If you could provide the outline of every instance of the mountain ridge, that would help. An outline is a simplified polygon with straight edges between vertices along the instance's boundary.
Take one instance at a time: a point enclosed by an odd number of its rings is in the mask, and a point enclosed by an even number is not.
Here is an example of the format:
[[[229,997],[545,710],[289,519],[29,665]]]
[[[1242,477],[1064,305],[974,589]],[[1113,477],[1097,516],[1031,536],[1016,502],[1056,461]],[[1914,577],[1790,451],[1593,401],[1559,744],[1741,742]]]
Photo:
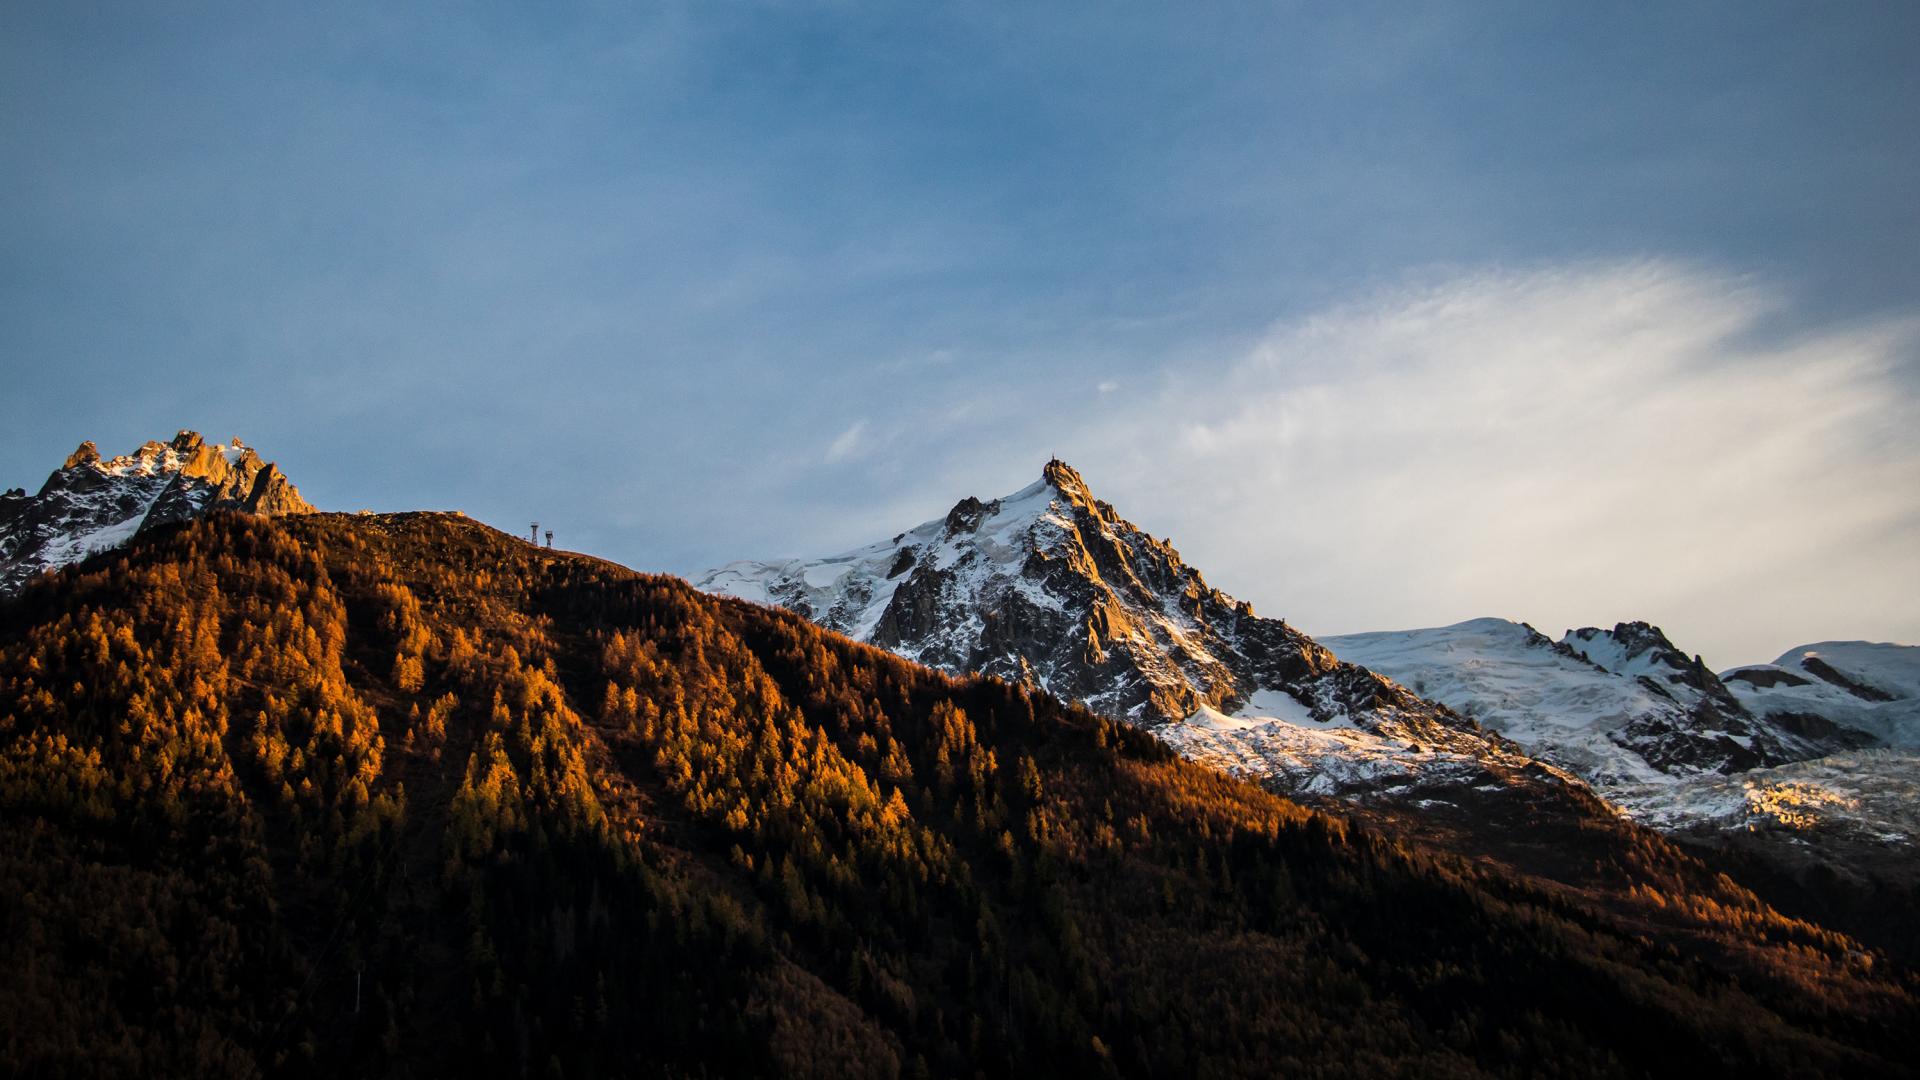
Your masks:
[[[992,677],[953,678],[822,630],[793,613],[700,594],[685,583],[527,544],[459,516],[424,515],[211,515],[153,531],[0,607],[0,679],[16,705],[0,715],[0,943],[1,1065],[12,1071],[225,1076],[383,1075],[417,1070],[826,1076],[1100,1074],[1635,1075],[1672,1067],[1707,1076],[1814,1070],[1896,1075],[1915,1004],[1910,987],[1866,962],[1849,938],[1788,919],[1646,832],[1623,825],[1609,893],[1569,893],[1301,806],[1183,761],[1140,732]]]

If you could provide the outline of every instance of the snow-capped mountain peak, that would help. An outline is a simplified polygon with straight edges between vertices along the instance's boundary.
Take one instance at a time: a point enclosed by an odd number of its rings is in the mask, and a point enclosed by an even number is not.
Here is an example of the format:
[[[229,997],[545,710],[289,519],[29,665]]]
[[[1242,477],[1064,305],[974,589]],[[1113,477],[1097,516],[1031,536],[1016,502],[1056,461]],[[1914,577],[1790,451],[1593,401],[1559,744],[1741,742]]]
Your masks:
[[[148,441],[129,454],[104,459],[91,439],[81,443],[49,477],[34,496],[16,487],[0,497],[0,598],[17,592],[37,573],[64,566],[126,542],[142,530],[189,519],[217,508],[264,514],[305,513],[314,511],[280,470],[236,438],[226,445],[206,443],[197,432],[182,430],[169,442]]]
[[[1251,608],[1219,593],[1168,544],[1137,529],[1094,495],[1078,471],[1058,459],[1048,462],[1036,482],[999,499],[962,498],[946,515],[876,544],[825,559],[731,563],[701,577],[702,588],[789,607],[835,630],[947,670],[984,672],[1036,684],[1114,715],[1151,723],[1188,717],[1203,705],[1235,708],[1259,688],[1250,674],[1235,675],[1222,639],[1254,616]],[[1268,633],[1297,638],[1292,651],[1309,667],[1330,667],[1334,661],[1310,642],[1277,622]]]
[[[1343,662],[1304,634],[1211,587],[1168,541],[1145,534],[1096,497],[1078,471],[1054,459],[1035,482],[998,500],[961,499],[947,514],[881,542],[828,558],[728,564],[697,579],[703,589],[787,607],[830,628],[949,672],[989,674],[1031,684],[1125,722],[1146,726],[1182,752],[1300,793],[1359,794],[1449,783],[1463,789],[1497,771],[1542,773],[1510,744],[1370,671]]]

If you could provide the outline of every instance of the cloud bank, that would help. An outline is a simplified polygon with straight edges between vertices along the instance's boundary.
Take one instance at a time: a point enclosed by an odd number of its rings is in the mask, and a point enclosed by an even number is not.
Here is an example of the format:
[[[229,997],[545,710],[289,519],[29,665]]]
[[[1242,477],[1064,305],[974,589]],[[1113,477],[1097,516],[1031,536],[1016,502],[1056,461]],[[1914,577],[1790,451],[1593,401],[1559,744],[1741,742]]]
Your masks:
[[[1920,641],[1920,406],[1914,393],[1916,322],[1879,322],[1780,337],[1787,299],[1752,281],[1665,261],[1467,274],[1393,291],[1275,326],[1254,348],[1229,363],[1164,371],[1161,387],[1091,421],[1075,443],[1095,486],[1152,531],[1171,535],[1216,584],[1317,634],[1432,625],[1488,614],[1527,620],[1552,635],[1569,626],[1647,618],[1715,665],[1763,661],[1802,641],[1868,636]]]

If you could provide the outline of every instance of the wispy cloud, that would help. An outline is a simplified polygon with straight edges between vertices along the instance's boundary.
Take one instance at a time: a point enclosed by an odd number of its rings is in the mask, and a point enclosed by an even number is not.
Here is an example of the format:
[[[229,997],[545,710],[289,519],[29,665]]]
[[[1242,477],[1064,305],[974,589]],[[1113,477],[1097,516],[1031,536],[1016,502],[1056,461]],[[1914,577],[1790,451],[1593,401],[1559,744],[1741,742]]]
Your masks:
[[[1533,620],[1549,633],[1569,625],[1641,617],[1665,622],[1679,641],[1721,663],[1763,660],[1802,640],[1869,633],[1920,637],[1909,599],[1920,586],[1920,405],[1911,388],[1917,324],[1898,321],[1836,328],[1781,341],[1764,332],[1786,300],[1747,280],[1659,261],[1469,275],[1381,295],[1277,326],[1255,349],[1207,376],[1184,367],[1137,416],[1104,418],[1087,444],[1113,465],[1115,499],[1148,511],[1218,582],[1319,633],[1388,628],[1493,614]],[[1166,438],[1140,439],[1157,421]]]
[[[861,452],[866,442],[867,422],[864,418],[854,422],[832,441],[826,451],[824,460],[831,464],[844,462],[852,459]]]

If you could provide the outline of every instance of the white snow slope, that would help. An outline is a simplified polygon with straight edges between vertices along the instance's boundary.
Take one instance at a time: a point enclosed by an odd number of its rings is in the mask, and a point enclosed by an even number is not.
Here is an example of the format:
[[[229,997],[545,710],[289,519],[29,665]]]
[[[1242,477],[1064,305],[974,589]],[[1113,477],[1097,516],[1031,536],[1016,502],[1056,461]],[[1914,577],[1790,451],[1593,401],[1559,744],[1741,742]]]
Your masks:
[[[896,589],[906,580],[903,555],[915,566],[925,565],[957,574],[956,592],[976,596],[1000,587],[1019,590],[1025,599],[1046,610],[1060,611],[1063,602],[1020,573],[1031,549],[1059,544],[1076,526],[1058,490],[1044,478],[1009,496],[984,505],[977,530],[952,530],[945,518],[926,522],[903,534],[834,557],[766,562],[736,561],[701,576],[695,583],[704,590],[801,610],[823,626],[859,640],[870,640]],[[917,652],[902,650],[910,659],[921,659]]]
[[[1721,680],[1746,708],[1758,715],[1809,714],[1867,732],[1891,747],[1920,748],[1920,646],[1858,641],[1830,641],[1802,646],[1788,651],[1771,664],[1743,666],[1721,673]]]
[[[1496,618],[1482,618],[1440,628],[1330,636],[1319,639],[1338,656],[1386,675],[1424,697],[1441,702],[1509,738],[1534,755],[1583,777],[1602,794],[1670,777],[1607,736],[1637,718],[1676,707],[1635,679],[1611,673],[1558,649],[1529,625]]]
[[[1572,631],[1556,644],[1523,623],[1485,617],[1439,628],[1329,636],[1321,642],[1348,660],[1370,667],[1510,738],[1529,753],[1586,779],[1603,796],[1643,823],[1667,830],[1693,826],[1798,831],[1828,829],[1886,843],[1907,843],[1920,834],[1909,799],[1920,792],[1920,755],[1872,745],[1912,748],[1920,743],[1920,647],[1832,641],[1791,650],[1774,664],[1735,668],[1718,677],[1737,709],[1673,649],[1660,656],[1633,639],[1658,632]],[[1735,767],[1654,766],[1640,751],[1648,745],[1633,730],[1690,723],[1725,727],[1703,734],[1750,748],[1758,741],[1805,759]],[[1819,721],[1853,731],[1828,731]]]

